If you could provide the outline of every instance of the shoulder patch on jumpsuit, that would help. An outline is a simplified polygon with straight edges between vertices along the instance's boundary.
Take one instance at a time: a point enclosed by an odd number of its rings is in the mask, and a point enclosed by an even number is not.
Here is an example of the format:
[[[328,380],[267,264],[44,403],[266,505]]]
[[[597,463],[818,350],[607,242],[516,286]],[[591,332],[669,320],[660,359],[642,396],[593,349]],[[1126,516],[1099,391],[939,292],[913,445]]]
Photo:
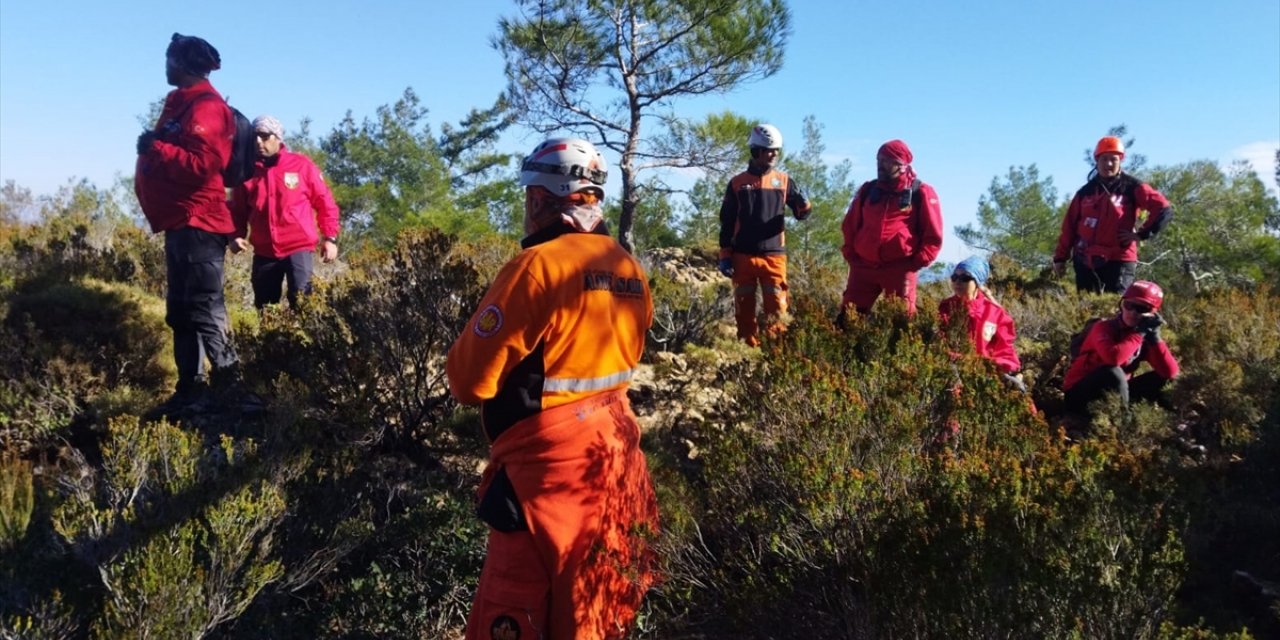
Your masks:
[[[495,304],[491,304],[481,310],[477,316],[473,326],[474,333],[481,338],[488,338],[496,335],[503,325],[504,316],[500,308]]]

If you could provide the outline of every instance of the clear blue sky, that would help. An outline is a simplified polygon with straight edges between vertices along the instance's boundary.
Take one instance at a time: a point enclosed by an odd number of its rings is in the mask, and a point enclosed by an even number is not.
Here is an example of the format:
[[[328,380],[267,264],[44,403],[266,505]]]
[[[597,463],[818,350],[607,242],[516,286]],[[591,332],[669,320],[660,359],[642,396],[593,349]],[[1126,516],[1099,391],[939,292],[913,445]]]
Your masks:
[[[1010,166],[1036,163],[1065,196],[1082,184],[1088,169],[1081,154],[1113,125],[1125,122],[1151,164],[1166,165],[1198,160],[1251,159],[1274,193],[1274,152],[1280,144],[1280,3],[1275,0],[1161,1],[924,1],[913,3],[792,0],[793,35],[781,73],[731,93],[678,103],[677,110],[688,118],[727,109],[777,124],[788,141],[799,142],[802,118],[811,113],[822,123],[831,160],[851,159],[857,181],[872,177],[874,151],[883,140],[902,137],[915,151],[917,171],[939,191],[948,234],[942,257],[952,262],[969,252],[949,231],[973,219],[979,198]],[[211,3],[0,0],[0,181],[12,180],[40,194],[50,193],[74,175],[107,187],[117,174],[132,173],[139,114],[164,93],[163,54],[172,31],[202,36],[220,49],[224,67],[210,78],[249,117],[268,111],[294,129],[304,116],[313,119],[312,134],[328,132],[349,110],[362,119],[412,85],[429,109],[432,127],[459,120],[470,108],[488,106],[505,85],[500,57],[489,44],[499,15],[515,12],[507,1],[223,2]],[[516,131],[503,141],[511,151],[523,151],[537,141]]]

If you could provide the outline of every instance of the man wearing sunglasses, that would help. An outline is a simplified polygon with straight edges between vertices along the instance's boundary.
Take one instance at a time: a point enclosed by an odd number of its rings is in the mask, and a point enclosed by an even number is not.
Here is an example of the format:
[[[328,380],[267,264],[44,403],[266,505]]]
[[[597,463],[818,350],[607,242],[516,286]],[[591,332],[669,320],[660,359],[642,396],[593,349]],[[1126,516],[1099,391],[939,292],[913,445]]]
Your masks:
[[[788,305],[787,262],[785,251],[785,207],[790,209],[797,220],[808,219],[812,206],[796,182],[775,167],[780,157],[783,140],[780,131],[772,125],[762,123],[753,128],[747,139],[751,157],[747,170],[733,177],[727,186],[720,211],[719,256],[718,268],[734,285],[735,316],[738,337],[749,345],[758,346],[757,289],[761,292],[767,334],[775,337],[785,331]]]
[[[278,119],[264,114],[253,121],[259,158],[254,175],[232,191],[231,212],[236,225],[232,251],[237,253],[252,246],[254,254],[251,279],[255,306],[259,308],[280,302],[283,283],[287,283],[287,296],[291,306],[296,306],[298,293],[310,293],[315,252],[319,251],[324,262],[329,263],[336,259],[338,251],[339,211],[332,194],[314,163],[306,156],[288,151],[283,140],[284,130]]]
[[[1179,373],[1179,365],[1160,336],[1160,328],[1164,322],[1159,312],[1163,301],[1163,292],[1159,286],[1149,281],[1137,281],[1128,287],[1122,296],[1120,312],[1112,318],[1094,322],[1069,367],[1063,382],[1065,410],[1069,413],[1084,417],[1089,417],[1088,404],[1109,392],[1117,392],[1126,406],[1134,399],[1166,404],[1161,395],[1162,388]],[[1148,363],[1152,370],[1130,378],[1142,362]]]

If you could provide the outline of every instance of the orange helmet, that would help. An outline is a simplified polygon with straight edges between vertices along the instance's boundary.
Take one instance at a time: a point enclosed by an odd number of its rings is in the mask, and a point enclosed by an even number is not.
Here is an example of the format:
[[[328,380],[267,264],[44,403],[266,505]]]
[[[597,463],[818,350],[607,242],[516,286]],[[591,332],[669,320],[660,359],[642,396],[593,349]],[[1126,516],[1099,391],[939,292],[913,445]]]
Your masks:
[[[1125,154],[1124,145],[1120,138],[1113,136],[1107,136],[1100,139],[1095,147],[1094,158],[1096,159],[1104,153],[1117,153],[1122,159]]]
[[[1162,289],[1154,282],[1142,280],[1143,281],[1136,281],[1129,286],[1122,295],[1122,300],[1134,300],[1142,302],[1151,306],[1153,311],[1160,311],[1164,296]]]

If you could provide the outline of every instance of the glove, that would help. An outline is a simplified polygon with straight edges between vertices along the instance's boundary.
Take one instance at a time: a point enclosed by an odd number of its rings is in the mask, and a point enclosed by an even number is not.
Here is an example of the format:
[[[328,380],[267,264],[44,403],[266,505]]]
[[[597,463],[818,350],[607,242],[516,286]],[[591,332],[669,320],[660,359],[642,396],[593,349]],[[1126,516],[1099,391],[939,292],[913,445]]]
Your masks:
[[[1159,330],[1164,323],[1163,317],[1157,312],[1149,315],[1145,315],[1139,320],[1136,328],[1139,332],[1144,334],[1144,339],[1148,342],[1156,342],[1160,341]]]
[[[734,274],[731,258],[721,258],[718,263],[718,269],[725,277],[732,277]]]
[[[143,155],[152,148],[152,144],[157,138],[157,134],[153,131],[145,131],[137,138],[137,151],[138,155]]]

